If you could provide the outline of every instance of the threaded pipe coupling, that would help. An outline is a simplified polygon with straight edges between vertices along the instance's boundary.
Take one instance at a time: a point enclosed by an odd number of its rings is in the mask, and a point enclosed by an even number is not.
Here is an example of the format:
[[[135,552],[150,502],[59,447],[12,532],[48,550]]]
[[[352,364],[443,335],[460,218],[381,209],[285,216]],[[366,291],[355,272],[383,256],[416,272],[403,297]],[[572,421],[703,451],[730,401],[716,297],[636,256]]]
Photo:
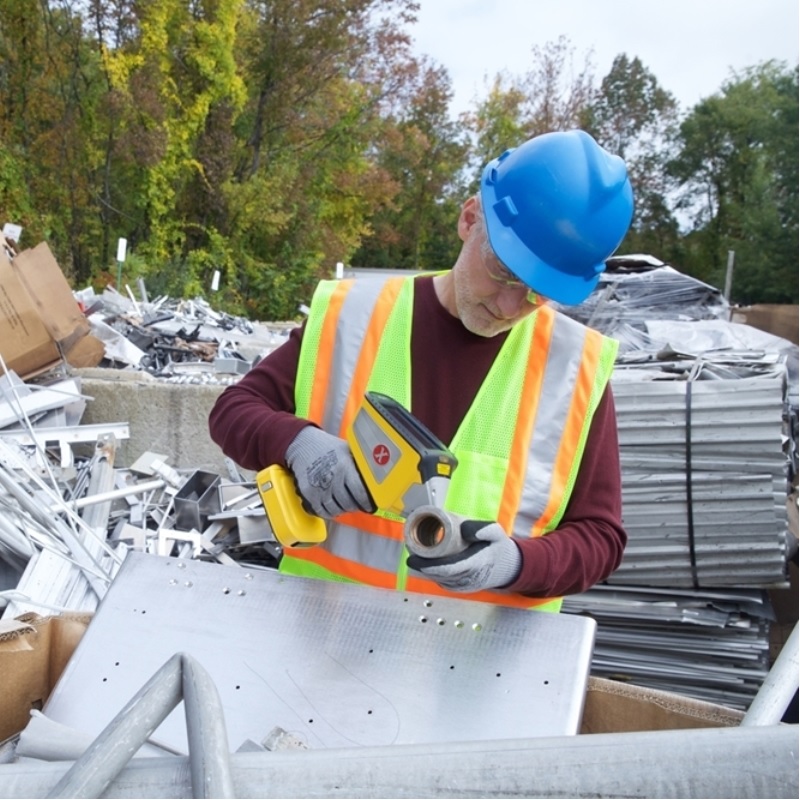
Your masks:
[[[469,545],[461,538],[460,527],[465,518],[431,505],[417,507],[407,518],[404,527],[404,543],[410,553],[426,558],[438,558],[453,555],[462,551]]]

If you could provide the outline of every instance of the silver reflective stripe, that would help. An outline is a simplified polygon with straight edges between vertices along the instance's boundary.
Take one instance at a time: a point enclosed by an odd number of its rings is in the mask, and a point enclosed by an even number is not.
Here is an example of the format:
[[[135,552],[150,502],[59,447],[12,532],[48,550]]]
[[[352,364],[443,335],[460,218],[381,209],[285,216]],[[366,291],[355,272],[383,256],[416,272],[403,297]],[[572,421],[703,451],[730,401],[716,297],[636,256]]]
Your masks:
[[[325,411],[321,426],[326,430],[338,435],[346,402],[349,396],[351,383],[358,361],[362,344],[377,300],[386,282],[384,278],[358,278],[345,297],[339,317],[333,351],[329,385],[326,394]]]
[[[357,279],[346,295],[339,317],[332,355],[332,361],[323,422],[323,428],[338,435],[364,340],[378,299],[386,283],[386,278]],[[329,521],[327,539],[321,546],[331,554],[349,561],[395,575],[403,550],[402,542],[365,532],[359,529]]]
[[[364,566],[396,575],[399,563],[403,555],[404,545],[402,541],[390,539],[380,535],[372,534],[350,526],[332,522],[329,526],[328,537],[324,543],[325,549],[333,555]]]
[[[530,536],[532,525],[540,518],[548,503],[554,466],[558,456],[562,434],[569,417],[577,375],[581,365],[586,328],[561,314],[556,314],[537,413],[534,423],[519,509],[514,521],[513,535]]]

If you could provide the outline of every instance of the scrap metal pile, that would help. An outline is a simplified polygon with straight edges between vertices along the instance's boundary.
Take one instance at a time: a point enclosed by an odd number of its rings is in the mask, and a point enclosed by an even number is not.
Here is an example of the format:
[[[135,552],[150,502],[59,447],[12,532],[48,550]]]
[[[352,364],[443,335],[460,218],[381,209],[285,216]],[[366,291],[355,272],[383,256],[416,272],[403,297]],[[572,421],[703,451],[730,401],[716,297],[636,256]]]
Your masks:
[[[566,612],[593,616],[599,622],[592,673],[745,709],[768,671],[770,607],[767,588],[785,585],[787,564],[797,543],[788,526],[787,501],[797,474],[797,346],[730,321],[729,305],[716,290],[649,259],[621,259],[604,274],[598,291],[582,307],[559,309],[621,341],[613,385],[619,425],[623,476],[623,514],[630,541],[621,566],[606,584],[566,600]],[[229,461],[226,476],[173,464],[162,453],[144,452],[130,465],[115,464],[116,446],[130,434],[125,422],[83,426],[80,421],[87,402],[78,378],[57,370],[34,381],[23,382],[9,372],[0,381],[0,606],[5,616],[95,609],[128,551],[273,570],[281,556],[254,485]],[[142,286],[139,299],[109,291],[98,297],[76,294],[107,354],[102,366],[148,372],[161,381],[225,384],[236,380],[286,337],[293,325],[259,325],[215,312],[206,302],[149,301]]]
[[[172,383],[203,383],[225,385],[233,382],[247,372],[265,355],[284,341],[296,323],[258,323],[216,310],[203,298],[175,300],[163,295],[150,301],[144,282],[139,282],[140,299],[136,298],[128,286],[127,297],[108,287],[99,297],[90,289],[75,293],[89,321],[92,334],[103,342],[106,356],[99,366],[144,371],[161,380]]]
[[[11,619],[25,612],[46,613],[95,610],[128,551],[211,560],[230,565],[244,559],[250,566],[275,566],[278,551],[256,489],[231,467],[235,480],[201,470],[180,470],[167,463],[166,456],[146,451],[129,468],[115,465],[118,443],[129,436],[128,424],[80,425],[74,418],[58,419],[86,402],[75,377],[43,387],[15,381],[13,373],[0,378],[0,407],[7,415],[16,411],[21,422],[0,429],[0,607],[7,606],[3,615]],[[38,414],[32,417],[26,410],[35,406]]]

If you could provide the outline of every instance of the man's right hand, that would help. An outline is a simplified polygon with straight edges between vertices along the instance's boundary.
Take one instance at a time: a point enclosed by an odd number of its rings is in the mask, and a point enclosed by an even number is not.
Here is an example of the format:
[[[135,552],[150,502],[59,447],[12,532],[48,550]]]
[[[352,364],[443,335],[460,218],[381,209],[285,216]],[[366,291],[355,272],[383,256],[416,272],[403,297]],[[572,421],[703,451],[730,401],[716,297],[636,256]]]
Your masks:
[[[345,512],[360,511],[371,513],[375,511],[375,506],[359,473],[347,442],[314,426],[308,426],[299,433],[287,448],[286,455],[287,465],[294,475],[296,485],[306,511],[317,516],[331,519]]]

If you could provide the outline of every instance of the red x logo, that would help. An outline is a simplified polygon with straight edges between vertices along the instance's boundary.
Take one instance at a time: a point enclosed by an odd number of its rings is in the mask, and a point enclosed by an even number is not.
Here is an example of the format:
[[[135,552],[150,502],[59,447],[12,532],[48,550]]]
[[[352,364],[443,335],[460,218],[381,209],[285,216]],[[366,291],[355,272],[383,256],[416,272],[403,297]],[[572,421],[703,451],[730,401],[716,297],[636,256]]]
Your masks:
[[[377,444],[372,451],[373,458],[376,463],[381,466],[385,465],[390,460],[390,453],[388,447],[384,444]]]

